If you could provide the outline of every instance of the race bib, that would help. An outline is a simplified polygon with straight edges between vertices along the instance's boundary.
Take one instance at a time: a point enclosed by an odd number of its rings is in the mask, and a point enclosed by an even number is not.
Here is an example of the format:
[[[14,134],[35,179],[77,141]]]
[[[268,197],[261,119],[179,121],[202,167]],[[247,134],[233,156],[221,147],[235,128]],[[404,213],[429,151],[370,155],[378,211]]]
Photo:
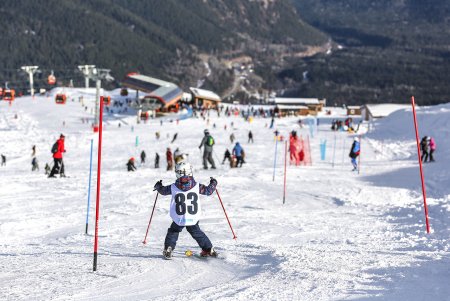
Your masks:
[[[171,187],[172,197],[170,205],[170,215],[172,219],[177,225],[182,226],[188,226],[195,225],[199,221],[201,214],[201,206],[199,198],[199,185],[197,182],[196,185],[188,191],[183,191],[177,188],[175,184],[172,184]]]

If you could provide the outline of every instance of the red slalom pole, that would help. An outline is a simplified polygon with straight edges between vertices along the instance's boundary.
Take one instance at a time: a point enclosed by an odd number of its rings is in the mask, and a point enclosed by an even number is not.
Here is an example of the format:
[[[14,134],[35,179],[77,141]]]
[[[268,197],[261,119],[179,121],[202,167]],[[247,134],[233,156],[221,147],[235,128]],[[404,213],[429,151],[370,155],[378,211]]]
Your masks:
[[[287,151],[288,147],[287,145],[287,141],[285,141],[285,153],[284,176],[284,185],[283,200],[283,204],[285,204],[286,188],[286,178],[287,162]]]
[[[411,99],[414,121],[416,137],[417,147],[418,158],[420,170],[421,181],[423,196],[425,215],[427,233],[430,233],[429,219],[428,214],[428,210],[426,200],[426,190],[424,181],[424,177],[422,165],[420,146],[418,129],[418,125],[417,120],[415,108],[415,100],[413,95]]]
[[[237,238],[235,234],[229,219],[228,217],[222,201],[217,189],[216,188],[216,192],[222,207],[224,212],[229,225],[233,235],[233,239],[235,239],[236,241]]]
[[[154,203],[152,211],[148,225],[144,240],[143,239],[143,244],[146,244],[146,240],[149,230],[153,215],[155,208],[159,193],[157,191],[157,193]]]
[[[97,262],[98,240],[98,230],[100,202],[100,189],[101,167],[101,161],[102,139],[102,131],[103,109],[103,97],[101,97],[100,100],[100,104],[99,127],[99,131],[98,154],[98,159],[97,178],[97,182],[96,205],[96,210],[95,231],[94,252],[93,271],[97,271]]]

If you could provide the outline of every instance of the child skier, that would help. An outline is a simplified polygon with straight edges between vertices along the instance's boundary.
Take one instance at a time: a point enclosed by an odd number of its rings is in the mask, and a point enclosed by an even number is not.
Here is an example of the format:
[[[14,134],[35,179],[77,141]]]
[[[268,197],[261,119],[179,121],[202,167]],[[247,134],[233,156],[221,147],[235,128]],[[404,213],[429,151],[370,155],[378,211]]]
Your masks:
[[[175,249],[179,234],[185,226],[190,235],[195,239],[202,250],[200,254],[203,257],[212,256],[216,257],[217,253],[214,249],[211,242],[204,232],[199,228],[199,219],[201,215],[201,201],[204,195],[210,196],[215,190],[217,183],[215,179],[211,177],[209,185],[207,186],[197,183],[194,179],[191,165],[186,162],[182,162],[176,165],[175,170],[177,180],[172,184],[164,187],[161,180],[154,185],[154,189],[161,195],[172,195],[170,206],[170,215],[173,221],[168,231],[165,239],[163,255],[165,259],[171,259],[173,250]]]

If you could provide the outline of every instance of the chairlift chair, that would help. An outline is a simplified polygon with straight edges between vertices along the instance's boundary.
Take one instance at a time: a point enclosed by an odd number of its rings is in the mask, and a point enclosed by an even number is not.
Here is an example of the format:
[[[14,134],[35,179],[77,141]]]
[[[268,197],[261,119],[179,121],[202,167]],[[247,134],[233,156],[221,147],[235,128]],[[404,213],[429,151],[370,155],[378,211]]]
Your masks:
[[[100,99],[101,97],[101,101],[103,101],[103,105],[105,106],[109,106],[111,103],[111,97],[109,96],[101,96]]]
[[[64,94],[57,94],[55,98],[55,103],[58,104],[65,104],[67,99],[66,95]]]
[[[4,89],[3,96],[3,100],[8,101],[14,101],[15,97],[15,90],[13,89]]]

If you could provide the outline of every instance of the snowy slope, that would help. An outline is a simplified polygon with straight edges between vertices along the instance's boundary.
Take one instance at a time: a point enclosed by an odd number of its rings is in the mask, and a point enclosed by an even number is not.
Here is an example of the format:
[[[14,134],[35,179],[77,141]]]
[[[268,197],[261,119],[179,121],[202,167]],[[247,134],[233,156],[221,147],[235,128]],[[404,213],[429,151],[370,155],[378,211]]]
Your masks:
[[[201,118],[176,122],[153,120],[138,125],[133,115],[106,115],[103,142],[98,271],[92,273],[95,202],[95,171],[92,183],[89,235],[84,235],[86,216],[90,142],[93,138],[96,153],[97,137],[82,119],[88,118],[92,121],[93,93],[74,89],[66,105],[57,105],[47,97],[21,98],[11,105],[0,102],[0,150],[8,159],[6,167],[0,167],[0,300],[377,300],[449,300],[449,200],[448,183],[450,175],[443,167],[449,164],[448,119],[449,105],[419,109],[420,133],[433,135],[438,143],[437,164],[426,166],[429,212],[433,234],[425,234],[423,208],[414,147],[414,132],[410,132],[411,120],[410,112],[398,112],[376,124],[375,130],[362,140],[361,174],[351,173],[348,154],[353,137],[343,132],[331,133],[329,124],[321,123],[319,130],[311,140],[313,167],[288,166],[286,204],[282,205],[283,187],[283,144],[278,144],[276,177],[272,182],[275,146],[273,131],[265,126],[271,120],[255,118],[251,124],[237,117],[218,117],[212,112],[209,123]],[[168,212],[169,197],[159,197],[146,245],[142,244],[155,196],[152,185],[161,178],[166,186],[176,179],[172,171],[165,171],[165,150],[168,146],[189,153],[189,161],[194,165],[196,181],[207,184],[211,175],[219,181],[218,189],[237,236],[234,241],[217,196],[211,196],[203,202],[204,216],[200,224],[222,256],[218,259],[204,260],[184,257],[184,250],[198,248],[187,232],[182,231],[173,261],[163,261],[161,255],[165,234],[170,223]],[[232,148],[229,137],[232,131],[247,152],[247,162],[242,169],[233,169],[221,164],[216,171],[201,169],[201,153],[197,150],[205,128],[209,128],[216,140],[215,160],[221,159],[226,148]],[[65,161],[68,178],[47,179],[43,174],[44,163],[51,162],[50,147],[61,132],[67,135]],[[285,135],[294,129],[304,136],[310,133],[307,128],[299,129],[295,118],[276,120],[276,128]],[[137,158],[143,148],[149,160],[134,173],[126,173],[125,164],[131,155]],[[36,144],[41,172],[31,173],[31,146]],[[319,142],[327,139],[326,161],[320,161]],[[153,169],[154,152],[161,154],[161,169]],[[249,129],[254,133],[255,144],[246,143]],[[77,99],[81,94],[84,98],[85,109]],[[173,134],[178,132],[178,139],[171,145]],[[161,140],[155,138],[155,131],[161,131]],[[136,148],[136,135],[140,144]]]

